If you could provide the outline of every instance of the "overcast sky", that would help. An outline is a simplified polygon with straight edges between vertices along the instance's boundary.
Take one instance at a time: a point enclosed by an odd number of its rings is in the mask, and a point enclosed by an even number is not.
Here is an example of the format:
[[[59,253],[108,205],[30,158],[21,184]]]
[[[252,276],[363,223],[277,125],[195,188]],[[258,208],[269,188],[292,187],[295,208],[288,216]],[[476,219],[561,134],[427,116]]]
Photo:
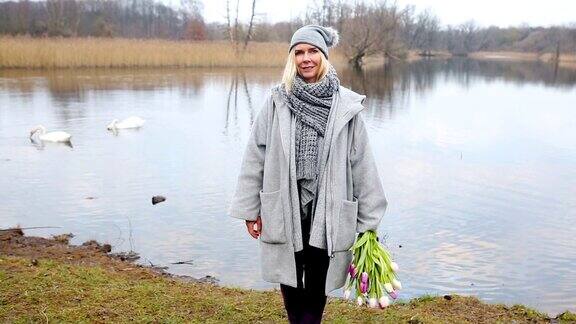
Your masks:
[[[438,16],[444,25],[455,25],[472,20],[482,26],[496,25],[503,27],[512,25],[517,26],[524,23],[534,26],[545,26],[572,23],[576,23],[576,0],[548,0],[544,1],[528,0],[397,0],[398,6],[414,5],[418,11],[429,9]],[[300,15],[313,0],[290,0],[286,1],[272,0],[256,0],[257,13],[264,14],[260,19],[265,19],[270,22],[285,21]],[[204,10],[203,14],[207,22],[219,21],[224,22],[226,13],[226,0],[203,0]],[[246,21],[249,17],[251,0],[240,0],[240,18]],[[236,1],[230,0],[231,5],[235,5]],[[176,0],[164,0],[168,1],[178,1]]]

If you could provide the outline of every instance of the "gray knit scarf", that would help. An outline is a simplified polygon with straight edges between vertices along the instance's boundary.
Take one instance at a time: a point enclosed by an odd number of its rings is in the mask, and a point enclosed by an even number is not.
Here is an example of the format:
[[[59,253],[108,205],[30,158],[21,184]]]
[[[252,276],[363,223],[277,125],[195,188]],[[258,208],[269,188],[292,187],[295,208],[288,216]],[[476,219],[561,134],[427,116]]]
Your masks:
[[[301,188],[300,193],[300,200],[301,206],[305,206],[314,199],[316,192],[319,168],[318,164],[319,154],[319,147],[325,134],[327,124],[332,102],[333,94],[338,90],[340,83],[335,70],[331,66],[326,76],[316,83],[306,83],[298,74],[295,78],[291,92],[287,93],[283,85],[280,92],[288,106],[296,117],[295,144],[296,176]],[[304,219],[308,215],[302,215]]]

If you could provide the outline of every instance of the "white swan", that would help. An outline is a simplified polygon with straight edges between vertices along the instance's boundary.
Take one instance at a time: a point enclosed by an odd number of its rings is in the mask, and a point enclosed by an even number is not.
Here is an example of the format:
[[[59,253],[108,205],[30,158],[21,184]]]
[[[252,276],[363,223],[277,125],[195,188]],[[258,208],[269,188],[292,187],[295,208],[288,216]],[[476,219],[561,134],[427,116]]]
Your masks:
[[[145,122],[145,120],[139,117],[133,116],[125,119],[121,121],[114,119],[107,127],[108,130],[127,129],[139,128],[143,126]]]
[[[61,131],[55,131],[46,133],[46,130],[44,126],[40,125],[38,125],[38,126],[31,130],[30,133],[30,138],[32,139],[34,135],[38,132],[39,132],[39,136],[38,137],[41,141],[56,142],[70,142],[71,136],[69,133]]]

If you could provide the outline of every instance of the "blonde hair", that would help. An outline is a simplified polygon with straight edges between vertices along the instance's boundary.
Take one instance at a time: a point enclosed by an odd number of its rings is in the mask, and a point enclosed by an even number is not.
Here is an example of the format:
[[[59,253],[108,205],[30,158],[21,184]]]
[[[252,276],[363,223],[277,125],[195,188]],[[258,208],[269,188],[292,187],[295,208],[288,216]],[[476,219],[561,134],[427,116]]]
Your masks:
[[[292,88],[294,80],[297,74],[297,66],[295,56],[295,47],[289,53],[284,70],[282,78],[282,82],[287,92],[290,92]],[[320,55],[320,61],[317,78],[317,82],[321,80],[325,77],[328,72],[331,65],[326,57],[323,52],[319,51]]]

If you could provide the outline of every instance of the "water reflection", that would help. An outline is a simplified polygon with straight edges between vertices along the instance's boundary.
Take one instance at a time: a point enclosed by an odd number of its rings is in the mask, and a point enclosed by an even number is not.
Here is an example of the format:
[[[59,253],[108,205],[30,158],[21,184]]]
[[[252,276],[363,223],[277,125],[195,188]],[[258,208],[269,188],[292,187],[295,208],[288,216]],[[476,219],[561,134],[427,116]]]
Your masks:
[[[238,127],[238,91],[239,83],[241,83],[242,90],[245,98],[247,102],[246,107],[248,111],[249,117],[249,124],[252,125],[254,120],[255,113],[254,108],[252,101],[252,97],[249,90],[245,71],[235,71],[232,75],[227,97],[224,132],[225,135],[228,135],[229,124],[231,119],[235,127]]]
[[[86,101],[87,91],[108,91],[117,89],[146,91],[164,88],[177,89],[187,96],[195,96],[202,92],[208,75],[213,77],[230,79],[229,97],[237,102],[238,98],[237,94],[239,85],[252,108],[252,99],[249,93],[248,84],[269,85],[279,81],[281,73],[280,69],[163,69],[113,70],[93,69],[33,71],[23,70],[0,70],[0,78],[4,79],[3,88],[21,93],[30,93],[39,89],[48,90],[54,100],[63,103],[74,103]],[[572,89],[576,83],[576,76],[573,70],[541,62],[512,62],[460,59],[445,60],[423,60],[410,63],[399,62],[358,70],[345,67],[337,67],[343,85],[377,100],[391,102],[396,95],[405,95],[410,91],[424,93],[431,90],[440,82],[451,79],[466,86],[480,78],[485,81],[501,80],[519,85],[530,84],[539,84],[550,87]]]
[[[30,138],[30,140],[31,144],[39,150],[43,150],[46,146],[66,146],[70,148],[74,148],[71,142],[70,141],[66,142],[47,142],[34,138]]]
[[[421,96],[434,89],[438,84],[442,84],[448,81],[454,81],[466,88],[472,84],[481,80],[485,82],[502,81],[517,85],[533,84],[570,90],[576,86],[576,74],[574,70],[558,68],[557,66],[540,62],[516,62],[484,61],[465,59],[453,59],[449,60],[423,60],[410,63],[400,63],[389,64],[363,70],[343,69],[338,72],[343,84],[358,92],[366,95],[369,104],[371,100],[380,106],[383,102],[385,108],[402,107],[402,102],[413,93]],[[389,112],[390,116],[394,112]]]
[[[487,62],[464,60],[447,60],[388,65],[360,71],[338,68],[342,84],[367,95],[365,115],[373,150],[391,206],[380,229],[403,268],[406,298],[425,293],[460,293],[476,295],[491,301],[526,304],[554,313],[576,305],[576,273],[572,266],[576,261],[574,197],[576,185],[576,116],[574,112],[576,72],[540,63]],[[270,88],[280,80],[281,69],[147,69],[128,70],[0,71],[0,196],[0,227],[18,224],[25,226],[58,226],[76,234],[75,243],[91,239],[112,243],[116,251],[135,249],[154,264],[170,266],[170,271],[195,276],[214,275],[226,285],[260,288],[274,287],[261,281],[255,255],[258,243],[248,238],[243,224],[225,217],[250,128]],[[30,127],[38,123],[73,134],[74,149],[28,142]],[[148,121],[141,130],[109,134],[105,126],[114,118],[138,115]],[[168,197],[164,203],[152,206],[149,198],[158,194]],[[170,263],[193,259],[195,265],[183,267]],[[547,293],[533,283],[545,280]],[[47,229],[32,234],[55,234]]]

